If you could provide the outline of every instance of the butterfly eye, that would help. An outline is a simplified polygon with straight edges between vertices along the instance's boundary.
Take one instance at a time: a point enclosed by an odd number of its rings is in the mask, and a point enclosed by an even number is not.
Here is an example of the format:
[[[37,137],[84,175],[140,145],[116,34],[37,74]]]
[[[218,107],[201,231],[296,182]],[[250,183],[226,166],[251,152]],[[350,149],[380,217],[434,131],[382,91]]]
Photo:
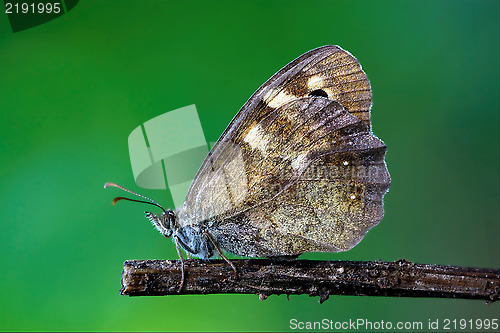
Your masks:
[[[167,210],[164,214],[163,213],[161,219],[164,226],[168,229],[176,228],[177,226],[175,222],[176,222],[176,218],[175,214],[172,210],[168,209]]]
[[[316,90],[315,90],[310,93],[309,92],[309,96],[317,96],[324,97],[328,98],[328,94],[323,90],[322,89],[318,89]]]

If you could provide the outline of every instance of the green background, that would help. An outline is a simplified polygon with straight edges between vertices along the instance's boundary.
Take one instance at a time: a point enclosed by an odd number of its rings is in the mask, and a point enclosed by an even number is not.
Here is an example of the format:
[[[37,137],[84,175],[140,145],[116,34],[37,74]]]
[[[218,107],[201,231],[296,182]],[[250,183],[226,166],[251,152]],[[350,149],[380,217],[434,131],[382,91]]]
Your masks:
[[[387,162],[393,181],[385,200],[386,216],[355,249],[344,253],[306,254],[303,259],[394,260],[402,258],[420,263],[499,268],[499,1],[91,1],[82,1],[71,11],[51,22],[13,34],[6,15],[0,12],[0,256],[0,330],[237,330],[289,330],[289,320],[312,321],[326,318],[338,321],[362,318],[372,321],[421,321],[451,319],[499,318],[500,303],[485,305],[484,301],[333,296],[323,304],[307,296],[272,296],[263,302],[253,295],[177,296],[131,298],[119,295],[122,262],[127,259],[177,259],[174,245],[160,236],[143,216],[144,206],[127,203],[111,206],[112,197],[123,194],[115,189],[103,190],[105,181],[113,181],[155,198],[166,206],[172,205],[167,191],[141,190],[134,184],[127,147],[128,134],[146,120],[179,107],[196,104],[207,141],[215,141],[244,102],[271,75],[294,58],[311,49],[326,44],[338,44],[359,58],[372,83],[374,104],[372,114],[374,132],[388,144]]]

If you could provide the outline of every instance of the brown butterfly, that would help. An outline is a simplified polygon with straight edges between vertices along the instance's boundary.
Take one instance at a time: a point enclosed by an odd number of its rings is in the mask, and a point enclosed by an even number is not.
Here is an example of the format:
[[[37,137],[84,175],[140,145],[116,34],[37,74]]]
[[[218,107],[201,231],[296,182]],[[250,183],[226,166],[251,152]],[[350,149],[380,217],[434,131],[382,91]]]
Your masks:
[[[390,185],[390,178],[384,159],[387,146],[370,131],[371,90],[369,81],[356,58],[338,46],[323,46],[305,53],[284,67],[260,87],[244,105],[221,136],[204,161],[190,187],[183,207],[175,211],[165,209],[161,217],[149,212],[146,216],[165,237],[173,237],[182,261],[180,246],[188,253],[203,258],[212,258],[215,250],[236,269],[221,250],[242,256],[255,257],[293,257],[305,252],[336,252],[349,250],[360,242],[369,229],[378,224],[384,215],[383,198]],[[141,196],[154,205],[161,206],[152,200]],[[109,182],[107,185],[123,188]]]

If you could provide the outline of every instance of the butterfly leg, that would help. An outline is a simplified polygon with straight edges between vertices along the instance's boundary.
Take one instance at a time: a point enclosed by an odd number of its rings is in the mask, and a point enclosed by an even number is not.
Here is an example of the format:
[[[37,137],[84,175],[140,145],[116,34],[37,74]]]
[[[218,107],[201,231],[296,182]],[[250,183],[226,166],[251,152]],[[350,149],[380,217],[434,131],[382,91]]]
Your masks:
[[[185,259],[183,258],[179,244],[178,237],[177,235],[174,235],[174,239],[176,247],[181,263],[181,280],[180,285],[178,291],[178,293],[181,293],[182,290],[184,285],[185,277],[185,268],[184,263]]]
[[[221,257],[223,259],[231,266],[234,272],[234,276],[236,280],[238,277],[238,271],[236,267],[223,253],[217,243],[209,232],[205,230],[204,232],[215,247],[218,253]]]

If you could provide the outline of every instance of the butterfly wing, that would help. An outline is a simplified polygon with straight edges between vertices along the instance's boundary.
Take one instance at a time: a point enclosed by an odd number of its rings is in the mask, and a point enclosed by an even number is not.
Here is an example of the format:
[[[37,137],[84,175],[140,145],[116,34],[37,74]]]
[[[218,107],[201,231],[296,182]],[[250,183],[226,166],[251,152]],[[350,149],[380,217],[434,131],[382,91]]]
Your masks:
[[[179,213],[179,220],[188,223],[206,225],[222,248],[239,255],[258,256],[293,255],[313,251],[337,251],[346,250],[357,244],[368,230],[379,222],[383,215],[382,199],[389,185],[389,177],[384,161],[385,145],[369,132],[369,110],[372,102],[369,83],[358,62],[352,55],[336,46],[326,46],[308,52],[287,65],[263,85],[241,109],[214,147],[200,169],[189,191],[184,208]]]

